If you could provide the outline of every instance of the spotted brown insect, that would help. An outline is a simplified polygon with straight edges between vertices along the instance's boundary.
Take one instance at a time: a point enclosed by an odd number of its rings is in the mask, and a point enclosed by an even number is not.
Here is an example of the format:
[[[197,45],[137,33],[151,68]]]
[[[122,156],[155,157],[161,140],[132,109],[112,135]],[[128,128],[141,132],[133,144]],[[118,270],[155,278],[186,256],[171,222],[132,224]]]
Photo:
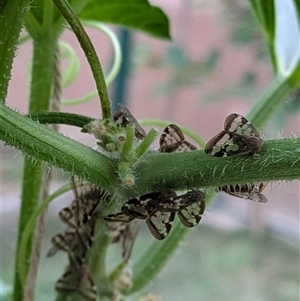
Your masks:
[[[78,293],[84,300],[89,301],[95,301],[97,298],[97,289],[86,265],[82,265],[77,268],[70,266],[66,272],[59,278],[55,285],[55,289],[60,293],[67,294],[74,293]]]
[[[121,212],[119,213],[107,215],[105,218],[108,221],[112,221],[127,222],[131,221],[135,219],[139,219],[146,220],[146,223],[151,233],[154,237],[158,239],[162,239],[166,237],[169,233],[174,219],[175,213],[156,211],[157,205],[161,202],[176,195],[175,191],[169,190],[165,190],[160,192],[154,192],[147,194],[131,199],[124,204],[121,208]]]
[[[52,237],[51,241],[54,247],[48,251],[47,257],[53,256],[58,250],[63,251],[67,253],[70,261],[75,265],[79,265],[85,262],[85,257],[93,242],[95,226],[96,216],[94,216],[90,221],[83,226],[76,229],[71,229],[64,232],[65,233],[60,233]]]
[[[136,119],[129,110],[128,108],[121,104],[118,104],[120,111],[116,112],[114,115],[114,121],[121,124],[122,127],[126,128],[128,124],[132,124],[135,128],[135,135],[137,139],[141,140],[145,138],[146,134],[145,130],[142,128]]]
[[[197,148],[186,140],[182,131],[178,126],[174,124],[169,124],[164,130],[160,138],[159,142],[160,146],[159,151],[168,153],[173,152],[184,152],[190,150],[196,150]]]
[[[205,208],[205,201],[204,203],[205,194],[200,191],[194,190],[182,195],[177,196],[173,190],[167,190],[160,192],[153,192],[130,200],[123,205],[120,213],[114,214],[110,214],[104,218],[108,221],[128,222],[137,219],[145,220],[149,230],[154,237],[160,240],[166,238],[171,229],[176,213],[177,213],[182,223],[188,227],[192,227],[198,224],[201,218]]]
[[[103,190],[93,185],[87,184],[83,184],[79,186],[76,186],[76,181],[71,177],[71,183],[73,187],[73,191],[75,199],[70,206],[64,208],[59,212],[59,216],[62,222],[63,222],[67,225],[72,228],[76,228],[80,227],[89,221],[94,213],[101,200],[109,196],[104,190]]]
[[[208,141],[204,149],[205,153],[217,157],[225,157],[243,155],[255,152],[259,150],[262,147],[263,141],[258,131],[246,118],[241,115],[233,113],[228,116],[225,120],[224,125],[224,130],[218,134]]]
[[[69,268],[57,282],[55,287],[58,292],[65,293],[74,293],[76,292],[88,301],[93,301],[97,299],[97,292],[92,279],[88,272],[87,268],[85,264],[87,253],[92,245],[94,236],[95,225],[97,218],[96,210],[101,200],[109,196],[101,189],[91,184],[76,181],[72,176],[71,181],[75,198],[69,207],[63,208],[59,213],[60,218],[69,228],[65,232],[55,235],[52,239],[53,248],[47,254],[48,257],[52,256],[58,251],[63,251],[67,253],[69,261]]]

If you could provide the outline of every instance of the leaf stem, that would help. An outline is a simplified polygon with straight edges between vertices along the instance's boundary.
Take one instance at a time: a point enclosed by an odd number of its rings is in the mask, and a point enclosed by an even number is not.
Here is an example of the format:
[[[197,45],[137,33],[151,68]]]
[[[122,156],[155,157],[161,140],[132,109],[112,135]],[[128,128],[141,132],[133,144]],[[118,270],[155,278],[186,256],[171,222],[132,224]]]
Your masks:
[[[271,140],[265,141],[263,146],[259,153],[252,155],[235,157],[221,158],[214,157],[207,155],[202,150],[183,153],[159,154],[150,155],[146,160],[138,162],[135,166],[135,170],[140,176],[136,181],[137,193],[141,194],[145,193],[145,187],[149,188],[147,192],[168,188],[185,189],[188,187],[197,188],[214,187],[232,184],[275,181],[300,179],[300,138],[287,138],[285,139]]]
[[[117,178],[117,174],[115,171],[115,163],[111,160],[100,153],[69,138],[57,133],[45,126],[42,126],[28,118],[17,113],[0,103],[0,116],[1,120],[0,135],[0,139],[13,146],[34,159],[40,159],[46,161],[51,165],[62,169],[87,180],[99,185],[104,189],[112,192],[113,186]]]
[[[223,158],[217,158],[206,155],[202,150],[183,153],[162,154],[154,152],[150,152],[132,166],[138,175],[133,192],[129,188],[123,192],[128,196],[143,194],[163,188],[186,189],[186,187],[200,187],[219,186],[237,183],[247,183],[265,181],[291,180],[300,178],[300,138],[285,138],[265,141],[261,151],[251,156],[246,156]],[[20,115],[0,103],[0,114],[1,120],[0,139],[35,158],[41,159],[52,165],[63,169],[88,180],[111,192],[119,182],[115,162],[96,151],[34,122],[28,118]]]
[[[62,124],[74,126],[82,128],[82,127],[95,120],[96,119],[85,116],[76,114],[61,112],[41,112],[43,113],[31,114],[27,115],[31,120],[37,121],[41,124]]]
[[[133,125],[129,124],[126,129],[126,139],[123,145],[122,151],[121,154],[121,162],[131,162],[133,158],[133,153],[132,155],[133,148],[132,150],[134,140],[134,136],[135,130]]]
[[[135,157],[138,159],[145,153],[152,144],[157,136],[158,132],[157,130],[153,129],[152,128],[149,132],[138,147],[137,146],[136,153]]]

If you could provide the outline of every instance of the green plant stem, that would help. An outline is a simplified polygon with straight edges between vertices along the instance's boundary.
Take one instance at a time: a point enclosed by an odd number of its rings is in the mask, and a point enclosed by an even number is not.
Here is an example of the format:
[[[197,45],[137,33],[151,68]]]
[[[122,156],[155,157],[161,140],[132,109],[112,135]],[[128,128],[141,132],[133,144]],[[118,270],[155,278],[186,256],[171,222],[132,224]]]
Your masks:
[[[102,298],[107,297],[111,298],[113,293],[109,281],[106,271],[106,264],[108,247],[110,246],[111,242],[111,238],[107,236],[107,229],[106,224],[103,220],[99,220],[95,233],[98,233],[97,238],[94,243],[92,247],[88,261],[89,266],[91,274],[98,289],[98,293]],[[109,207],[102,212],[108,214]]]
[[[41,112],[43,113],[32,114],[26,115],[33,120],[37,121],[42,124],[62,124],[74,126],[82,128],[82,127],[95,120],[96,119],[85,116],[76,114],[60,112]]]
[[[154,152],[149,154],[135,164],[134,168],[139,175],[134,191],[126,190],[129,196],[148,193],[153,189],[172,187],[176,189],[184,189],[188,186],[200,187],[219,186],[236,183],[245,182],[249,183],[263,181],[291,180],[300,178],[300,159],[299,155],[300,145],[300,138],[284,138],[286,139],[269,140],[265,142],[260,152],[254,155],[224,158],[217,158],[206,155],[202,150],[183,153],[159,154]],[[50,164],[85,178],[89,181],[98,185],[112,193],[112,185],[118,185],[118,176],[115,163],[101,154],[83,145],[34,122],[28,118],[22,116],[0,103],[1,124],[0,133],[0,139],[35,158],[43,159]]]
[[[32,77],[30,92],[30,97],[29,112],[33,113],[48,109],[49,107],[52,91],[52,86],[54,67],[54,56],[57,38],[56,34],[50,34],[48,31],[48,35],[43,35],[33,42],[33,54]],[[21,238],[28,220],[36,208],[40,200],[40,193],[43,182],[42,174],[44,173],[45,164],[40,160],[33,161],[32,158],[26,157],[24,163],[22,187],[21,203],[19,223],[17,247],[17,255],[19,251]],[[23,299],[23,288],[16,268],[15,275],[14,299],[15,301]],[[26,247],[26,264],[24,268],[25,274],[27,274],[29,266],[29,260],[31,256],[32,242]]]
[[[129,124],[126,129],[126,139],[123,145],[122,151],[121,154],[121,162],[131,162],[132,160],[132,149],[133,145],[134,137],[135,130],[133,125]]]
[[[31,120],[28,118],[17,113],[0,103],[0,114],[1,120],[0,135],[0,139],[22,151],[33,159],[40,159],[47,162],[51,165],[60,168],[72,174],[77,175],[93,183],[97,184],[107,191],[112,192],[112,185],[116,183],[117,175],[115,171],[115,163],[108,158],[96,151],[56,132]]]
[[[111,113],[110,110],[110,102],[108,92],[104,75],[103,70],[96,52],[92,43],[89,37],[86,33],[77,16],[73,12],[70,6],[67,1],[59,0],[52,0],[57,7],[66,20],[67,20],[76,36],[83,50],[90,65],[91,70],[93,74],[98,92],[101,103],[102,113],[102,119],[110,118]]]
[[[158,132],[157,130],[153,129],[152,128],[149,132],[138,147],[137,146],[136,152],[136,156],[135,156],[137,159],[141,157],[142,155],[146,153],[146,152],[152,144],[157,136]]]
[[[150,157],[145,161],[142,161],[135,165],[135,170],[140,176],[136,181],[138,193],[145,193],[144,188],[147,187],[150,191],[163,189],[167,187],[177,189],[204,187],[214,187],[240,183],[267,182],[272,181],[300,179],[300,138],[285,138],[287,139],[269,140],[265,142],[260,152],[254,155],[224,158],[218,158],[207,155],[202,151],[194,151],[186,153],[157,154]]]
[[[27,11],[27,9],[29,2],[28,0],[16,0],[14,1],[1,1],[0,8],[0,28],[1,30],[0,39],[1,40],[0,45],[0,101],[4,103],[6,96],[10,78],[11,78],[11,73],[13,60],[16,56],[15,53],[18,42],[18,38],[23,24],[24,16]]]

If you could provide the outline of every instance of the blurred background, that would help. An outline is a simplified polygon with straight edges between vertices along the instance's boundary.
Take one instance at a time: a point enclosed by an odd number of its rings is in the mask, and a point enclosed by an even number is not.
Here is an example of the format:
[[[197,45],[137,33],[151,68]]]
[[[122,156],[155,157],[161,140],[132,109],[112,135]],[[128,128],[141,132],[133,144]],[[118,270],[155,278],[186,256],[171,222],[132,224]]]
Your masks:
[[[122,102],[128,107],[137,119],[161,119],[189,127],[206,141],[221,130],[226,116],[233,112],[246,115],[273,78],[272,68],[261,32],[247,2],[243,0],[228,1],[214,0],[172,0],[168,1],[156,0],[150,2],[163,8],[170,20],[172,41],[158,40],[140,33],[112,27],[117,32],[122,44],[124,63],[121,73],[110,88],[110,95],[114,104]],[[299,301],[299,212],[300,190],[299,182],[269,183],[264,192],[269,201],[265,204],[260,204],[219,193],[207,209],[199,226],[191,230],[175,255],[160,274],[144,291],[154,294],[153,300],[169,301],[194,300],[230,301],[234,300],[277,301]],[[1,145],[1,247],[3,263],[1,278],[5,288],[12,286],[14,256],[22,174],[22,155],[14,149]],[[53,300],[53,285],[63,270],[66,259],[63,253],[54,258],[46,259],[45,255],[50,246],[50,237],[65,228],[58,221],[57,212],[72,201],[72,194],[67,194],[52,203],[49,210],[38,284],[38,300]],[[27,112],[28,86],[28,69],[30,65],[32,47],[29,41],[20,47],[14,65],[8,100],[8,105],[23,113]],[[300,132],[299,107],[299,93],[291,96],[283,107],[262,131],[264,138],[289,137]],[[80,74],[74,83],[64,91],[63,97],[70,99],[84,95],[94,88],[94,82],[84,55],[72,33],[67,30],[61,38],[73,46],[81,62]],[[105,70],[110,69],[113,53],[109,39],[95,30],[88,30]],[[98,99],[76,106],[62,106],[61,110],[99,118],[101,113]],[[154,239],[142,225],[133,253],[133,263]],[[66,135],[92,146],[96,144],[93,138],[83,134],[76,128],[61,126],[60,130]],[[68,181],[69,175],[57,170],[52,189],[56,189]],[[115,267],[120,260],[119,247],[112,247],[109,269]]]

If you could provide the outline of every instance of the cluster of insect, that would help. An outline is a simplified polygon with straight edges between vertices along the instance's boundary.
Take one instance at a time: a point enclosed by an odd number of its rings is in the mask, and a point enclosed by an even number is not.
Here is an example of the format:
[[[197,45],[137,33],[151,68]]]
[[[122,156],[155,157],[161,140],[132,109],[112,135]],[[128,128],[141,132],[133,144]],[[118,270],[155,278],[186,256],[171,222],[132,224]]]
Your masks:
[[[70,206],[62,209],[59,213],[60,220],[69,227],[64,233],[55,235],[52,239],[53,248],[49,251],[48,256],[52,256],[59,250],[67,252],[69,260],[69,267],[56,284],[56,291],[63,293],[79,293],[85,300],[92,301],[97,299],[97,291],[86,264],[86,256],[93,242],[94,233],[97,216],[97,208],[101,200],[108,199],[109,195],[99,188],[92,185],[81,185],[80,192],[73,179],[75,199]],[[124,262],[128,261],[137,232],[136,220],[145,220],[150,233],[158,240],[164,240],[170,232],[176,215],[185,227],[194,227],[200,222],[205,210],[205,193],[197,189],[178,195],[173,189],[165,189],[161,191],[153,192],[133,198],[124,203],[119,212],[105,216],[108,227],[111,231],[114,227],[123,235],[123,258]],[[206,154],[216,157],[226,157],[250,154],[259,151],[263,143],[259,132],[246,118],[237,114],[231,114],[226,118],[223,130],[208,141],[204,149]],[[163,131],[159,140],[159,152],[164,153],[193,151],[198,149],[186,140],[182,131],[176,124],[170,124]],[[241,198],[249,199],[258,202],[267,202],[266,197],[261,193],[265,187],[265,183],[249,183],[217,187],[217,190]],[[125,129],[129,123],[135,127],[135,138],[142,141],[147,134],[128,109],[124,105],[119,105],[120,111],[114,115],[114,121]],[[114,225],[122,225],[118,228]]]
[[[137,219],[146,220],[146,224],[150,232],[156,239],[161,240],[167,237],[171,229],[176,214],[177,214],[182,224],[187,227],[194,227],[200,222],[205,208],[205,194],[199,190],[193,190],[181,195],[177,195],[176,192],[170,189],[167,189],[162,191],[149,193],[136,198],[131,199],[124,204],[121,209],[121,212],[115,214],[111,214],[105,217],[106,220],[111,221],[128,222]],[[180,128],[174,124],[169,124],[164,130],[160,138],[160,146],[159,151],[167,153],[174,152],[182,152],[190,150],[196,150],[197,148],[186,140]]]
[[[69,265],[64,274],[60,277],[56,283],[55,288],[58,292],[68,294],[73,293],[77,293],[82,296],[85,300],[92,301],[96,300],[97,296],[97,289],[89,272],[86,262],[87,253],[93,243],[94,233],[97,216],[96,210],[100,202],[109,197],[104,191],[95,186],[81,182],[79,187],[73,177],[71,181],[75,198],[70,206],[63,208],[59,213],[59,219],[69,227],[65,232],[55,235],[52,239],[53,246],[47,254],[48,257],[55,255],[57,251],[63,251],[67,253],[69,261]]]
[[[181,195],[177,195],[172,189],[167,189],[163,191],[146,194],[129,200],[121,208],[121,212],[108,215],[105,219],[111,221],[129,222],[135,219],[139,219],[146,220],[146,224],[151,234],[157,239],[161,240],[167,237],[171,229],[176,213],[183,225],[187,227],[194,227],[199,223],[203,215],[205,208],[205,193],[199,190],[193,190]],[[206,154],[217,157],[223,157],[238,156],[253,153],[259,150],[263,143],[260,134],[254,126],[243,116],[236,114],[231,114],[225,119],[224,130],[212,138],[206,145],[204,150]],[[159,141],[159,151],[165,153],[190,151],[198,149],[186,140],[182,131],[176,124],[170,124],[164,130]],[[230,185],[221,187],[217,187],[217,191],[222,191],[234,196],[252,200],[258,202],[267,202],[266,197],[261,192],[265,187],[265,183],[249,183],[251,184]],[[137,121],[131,118],[131,120],[137,128]]]

